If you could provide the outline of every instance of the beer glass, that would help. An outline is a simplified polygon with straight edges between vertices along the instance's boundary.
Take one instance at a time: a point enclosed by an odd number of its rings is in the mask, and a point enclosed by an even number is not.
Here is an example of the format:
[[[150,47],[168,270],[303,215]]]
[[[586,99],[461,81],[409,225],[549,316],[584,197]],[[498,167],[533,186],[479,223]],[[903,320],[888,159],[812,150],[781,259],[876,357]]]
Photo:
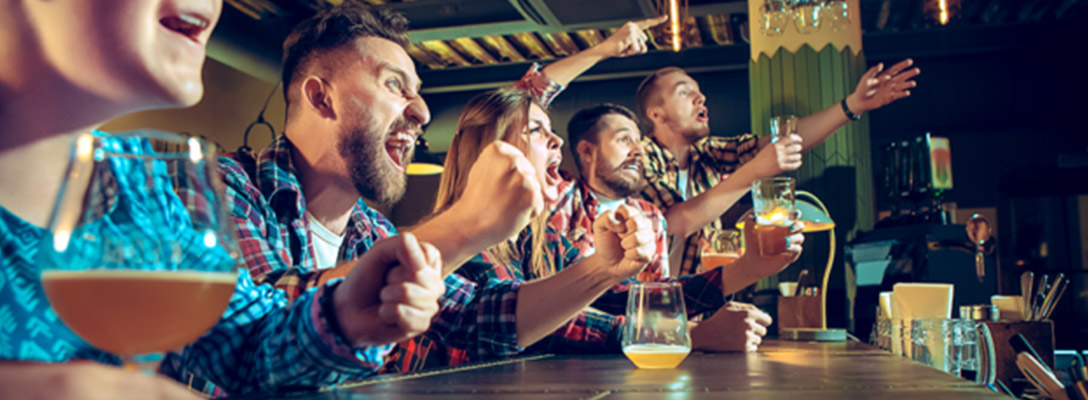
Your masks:
[[[702,249],[701,257],[702,263],[707,269],[728,265],[740,258],[743,254],[744,249],[743,240],[743,235],[739,230],[733,229],[723,229],[709,228],[710,232]]]
[[[911,324],[911,331],[912,359],[926,365],[954,375],[960,376],[960,365],[954,343],[958,320],[948,319],[914,319]]]
[[[675,368],[685,359],[691,349],[691,341],[688,328],[687,315],[681,288],[678,283],[644,283],[632,285],[629,291],[625,324],[622,341],[623,352],[638,368],[659,369]]]
[[[99,133],[79,136],[75,141],[66,172],[56,198],[40,254],[41,279],[44,291],[54,311],[67,327],[92,346],[120,357],[128,368],[150,370],[156,368],[162,352],[178,349],[197,339],[219,320],[234,292],[238,275],[236,261],[239,257],[219,175],[215,147],[201,139],[156,131],[140,131],[111,135]]]
[[[795,182],[793,178],[785,177],[777,177],[757,181],[752,183],[751,191],[756,222],[757,249],[763,256],[782,255],[789,255],[786,238],[790,235],[790,227],[794,221],[794,214]]]
[[[777,116],[770,117],[769,124],[771,139],[771,143],[775,143],[789,135],[797,133],[797,120],[796,116],[791,114],[792,115]]]
[[[912,358],[924,364],[951,374],[973,380],[977,383],[984,385],[992,384],[996,378],[994,342],[990,331],[985,323],[970,320],[952,319],[917,319],[912,321],[911,332]]]

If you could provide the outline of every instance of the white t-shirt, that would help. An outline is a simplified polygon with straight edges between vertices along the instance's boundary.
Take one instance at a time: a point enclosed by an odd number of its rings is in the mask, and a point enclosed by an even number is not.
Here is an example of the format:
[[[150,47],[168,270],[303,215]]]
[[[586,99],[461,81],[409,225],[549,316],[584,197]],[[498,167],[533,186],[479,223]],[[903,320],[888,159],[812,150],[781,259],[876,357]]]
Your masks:
[[[606,211],[611,211],[615,212],[621,204],[625,204],[626,199],[613,199],[603,195],[597,192],[593,191],[593,195],[598,199],[599,205],[597,212],[598,216]]]
[[[681,170],[678,174],[678,183],[680,195],[682,200],[685,201],[689,198],[690,187],[688,183],[689,174],[687,170]]]
[[[309,228],[311,235],[314,239],[313,246],[315,253],[316,264],[318,269],[332,268],[336,266],[338,259],[339,248],[343,241],[345,234],[337,235],[325,227],[311,214],[307,211],[308,216],[310,221]]]

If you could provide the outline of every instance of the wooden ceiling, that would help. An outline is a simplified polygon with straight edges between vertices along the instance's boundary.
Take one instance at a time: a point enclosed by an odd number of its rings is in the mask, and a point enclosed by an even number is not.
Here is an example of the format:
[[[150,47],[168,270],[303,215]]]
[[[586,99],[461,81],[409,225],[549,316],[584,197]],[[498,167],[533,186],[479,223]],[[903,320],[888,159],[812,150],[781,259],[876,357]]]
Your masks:
[[[660,0],[364,0],[371,4],[389,7],[401,12],[411,21],[413,42],[408,51],[424,71],[457,70],[555,59],[578,52],[602,40],[624,21],[657,15]],[[947,0],[954,11],[947,26],[941,26],[930,13],[937,0],[860,0],[862,27],[866,34],[911,32],[973,26],[1011,25],[1083,19],[1088,13],[1088,0]],[[343,0],[225,0],[228,4],[213,41],[219,44],[212,56],[243,70],[246,63],[264,63],[264,75],[279,68],[280,46],[291,26],[322,8]],[[746,2],[733,0],[687,0],[688,7],[684,35],[685,51],[701,48],[743,45],[748,16]],[[652,31],[652,51],[669,51],[664,30]]]

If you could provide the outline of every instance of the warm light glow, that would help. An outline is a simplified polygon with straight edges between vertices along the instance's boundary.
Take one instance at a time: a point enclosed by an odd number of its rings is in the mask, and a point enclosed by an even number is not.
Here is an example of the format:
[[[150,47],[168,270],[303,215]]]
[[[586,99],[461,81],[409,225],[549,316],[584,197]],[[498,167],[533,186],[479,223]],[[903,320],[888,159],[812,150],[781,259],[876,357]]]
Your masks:
[[[835,227],[835,224],[832,222],[817,222],[805,220],[802,216],[801,220],[805,225],[803,230],[802,228],[802,233],[810,233],[827,231]],[[743,220],[736,222],[735,227],[738,229],[743,230],[745,225]]]
[[[939,16],[939,23],[942,25],[947,25],[949,18],[949,14],[947,0],[938,0]]]
[[[203,158],[203,150],[200,141],[195,138],[188,138],[189,152],[189,156],[192,162],[196,163],[200,162]]]
[[[71,232],[66,230],[59,230],[54,236],[54,250],[58,252],[63,252],[67,249],[70,239]]]
[[[82,134],[77,140],[77,157],[82,160],[88,159],[91,153],[92,149],[93,137],[89,134]]]
[[[785,226],[789,224],[788,217],[789,211],[781,207],[776,207],[768,212],[758,215],[757,216],[757,224],[761,225],[778,226]]]
[[[679,0],[668,0],[669,11],[668,15],[669,17],[670,29],[672,40],[672,48],[674,52],[679,52],[681,48],[680,25]]]
[[[406,174],[409,175],[421,176],[442,174],[443,168],[441,165],[429,163],[410,163],[406,169]]]

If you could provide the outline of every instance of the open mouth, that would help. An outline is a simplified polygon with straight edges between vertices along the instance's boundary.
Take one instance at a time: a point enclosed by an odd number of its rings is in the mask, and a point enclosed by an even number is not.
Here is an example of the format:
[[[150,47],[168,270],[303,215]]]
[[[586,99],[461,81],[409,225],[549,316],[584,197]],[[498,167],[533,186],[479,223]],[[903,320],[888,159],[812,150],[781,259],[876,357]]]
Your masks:
[[[408,155],[414,147],[414,135],[406,132],[395,132],[385,144],[386,153],[392,165],[400,172],[405,172],[408,161]]]
[[[206,18],[200,15],[189,13],[182,13],[177,15],[169,16],[160,19],[160,24],[167,29],[183,36],[195,43],[199,45],[205,44],[200,35],[210,26],[210,21]]]
[[[642,166],[640,160],[636,159],[630,159],[624,163],[620,166],[619,170],[624,171],[632,171],[637,174],[641,174]]]
[[[556,186],[562,181],[562,177],[560,173],[560,161],[555,159],[548,162],[545,172],[545,177],[549,186]]]
[[[707,108],[703,107],[697,111],[696,116],[696,120],[700,122],[706,122],[709,120]]]

